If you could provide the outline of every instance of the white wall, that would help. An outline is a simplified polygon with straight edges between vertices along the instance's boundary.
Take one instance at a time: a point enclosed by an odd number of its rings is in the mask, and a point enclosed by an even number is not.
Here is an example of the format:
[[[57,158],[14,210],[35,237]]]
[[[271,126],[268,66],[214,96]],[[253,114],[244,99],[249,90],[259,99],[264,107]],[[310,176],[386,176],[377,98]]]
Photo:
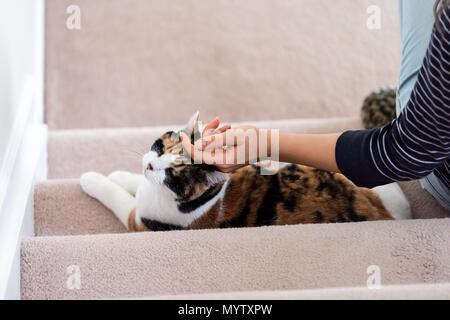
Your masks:
[[[41,23],[43,23],[40,13],[43,12],[43,2],[34,0],[0,0],[0,168],[3,159],[6,146],[15,114],[15,110],[18,104],[24,84],[26,74],[41,75],[42,71],[42,62],[36,59],[36,52],[42,49],[42,28],[35,28]]]
[[[46,178],[46,126],[42,123],[43,117],[44,24],[44,0],[0,0],[0,230],[0,299],[8,298],[15,299],[20,297],[20,245],[22,236],[33,236],[33,182],[41,180]],[[37,171],[43,175],[34,177]]]

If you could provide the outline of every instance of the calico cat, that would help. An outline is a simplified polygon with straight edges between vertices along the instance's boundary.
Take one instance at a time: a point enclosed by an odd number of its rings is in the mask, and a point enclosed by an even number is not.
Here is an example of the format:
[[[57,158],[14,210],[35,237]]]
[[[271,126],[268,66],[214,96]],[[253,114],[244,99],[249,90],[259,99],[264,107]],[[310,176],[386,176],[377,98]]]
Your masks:
[[[97,199],[113,212],[130,231],[159,231],[189,229],[244,227],[312,223],[331,223],[382,220],[392,220],[395,213],[398,218],[407,218],[410,214],[409,204],[398,185],[393,184],[373,189],[360,188],[340,174],[292,164],[281,167],[275,175],[262,175],[257,165],[247,166],[229,174],[221,173],[213,166],[202,164],[193,164],[184,155],[178,132],[167,132],[154,142],[150,150],[142,159],[143,175],[120,171],[114,172],[107,177],[95,172],[84,173],[80,180],[81,187],[89,195]],[[192,140],[199,135],[198,122],[198,113],[192,117],[184,131],[190,133]]]

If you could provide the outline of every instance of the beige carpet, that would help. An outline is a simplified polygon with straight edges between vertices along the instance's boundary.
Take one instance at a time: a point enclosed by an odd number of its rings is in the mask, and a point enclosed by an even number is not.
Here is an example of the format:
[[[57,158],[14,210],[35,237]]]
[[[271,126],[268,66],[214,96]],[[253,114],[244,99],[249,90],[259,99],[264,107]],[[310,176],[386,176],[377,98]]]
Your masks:
[[[70,180],[53,180],[36,185],[34,197],[35,201],[34,211],[35,227],[35,236],[69,235],[98,234],[105,233],[117,233],[126,232],[126,229],[114,215],[114,214],[96,200],[91,198],[84,193],[80,187],[78,179]]]
[[[318,295],[306,293],[283,294],[283,290],[295,290],[363,286],[367,278],[367,267],[374,264],[381,267],[383,285],[450,282],[449,226],[450,219],[359,223],[200,231],[130,234],[106,208],[82,192],[77,179],[57,179],[38,184],[35,189],[35,229],[37,237],[25,239],[22,246],[22,297],[26,299],[101,298],[148,297],[177,294],[191,294],[242,291],[241,298],[275,297],[332,297],[333,292],[324,291]],[[167,128],[140,128],[142,129],[80,130],[52,133],[49,142],[49,163],[58,170],[53,172],[54,176],[66,177],[75,176],[87,170],[98,170],[106,173],[114,169],[139,170],[139,156],[131,162],[126,153],[117,152],[122,148],[143,146]],[[294,120],[272,123],[272,127],[282,127],[287,131],[319,132],[360,126],[358,119]],[[427,218],[447,216],[430,209],[434,205],[414,183],[405,184],[408,196],[420,200],[413,202],[413,212]],[[67,289],[67,268],[73,264],[80,268],[82,285],[80,290]],[[444,297],[447,291],[428,291],[421,292],[420,297]],[[386,290],[377,295],[384,297],[396,296],[396,290]],[[355,291],[345,289],[345,296],[351,298]],[[266,290],[277,290],[271,293],[257,293]],[[407,294],[412,297],[414,290],[410,288]]]
[[[379,265],[382,285],[390,285],[450,282],[450,219],[387,221],[316,225],[305,225],[236,229],[111,234],[82,236],[40,237],[24,239],[22,243],[22,297],[26,299],[138,297],[160,295],[263,290],[295,290],[342,287],[365,286],[368,277],[367,268],[372,265]],[[67,284],[69,276],[67,268],[74,265],[79,269],[80,289],[68,289]]]
[[[443,207],[426,191],[422,188],[419,181],[410,181],[408,182],[401,182],[399,183],[402,189],[409,201],[411,206],[412,213],[413,219],[440,218],[450,218],[450,210]]]
[[[450,219],[429,219],[449,217],[415,182],[401,184],[413,207],[414,218],[428,218],[421,220],[373,222],[216,230],[128,233],[107,209],[81,192],[77,178],[86,171],[110,172],[114,170],[140,171],[140,153],[146,152],[153,140],[175,123],[182,125],[195,110],[200,110],[202,119],[207,121],[218,115],[225,121],[267,120],[256,125],[294,132],[331,132],[360,128],[359,109],[366,94],[380,86],[395,84],[400,60],[400,47],[397,2],[392,0],[344,0],[333,2],[326,0],[170,0],[46,0],[45,116],[50,129],[48,147],[49,180],[35,186],[35,237],[23,239],[21,250],[21,275],[22,299],[152,298],[158,297],[229,298],[377,298],[448,298],[450,277]],[[367,268],[372,265],[380,267],[382,288],[376,293],[366,291]],[[368,5],[379,5],[382,13],[381,30],[369,30],[366,26]],[[77,4],[81,11],[81,30],[66,29],[67,6]]]
[[[364,97],[379,86],[395,85],[400,63],[400,37],[397,4],[395,0],[281,0],[169,0],[76,0],[46,0],[46,119],[50,129],[62,129],[164,125],[184,122],[196,108],[208,119],[217,115],[235,121],[316,117],[349,116],[357,115]],[[81,30],[66,29],[66,8],[74,3],[81,8]],[[368,18],[367,9],[369,5],[378,5],[381,10],[381,30],[369,30],[365,24]]]

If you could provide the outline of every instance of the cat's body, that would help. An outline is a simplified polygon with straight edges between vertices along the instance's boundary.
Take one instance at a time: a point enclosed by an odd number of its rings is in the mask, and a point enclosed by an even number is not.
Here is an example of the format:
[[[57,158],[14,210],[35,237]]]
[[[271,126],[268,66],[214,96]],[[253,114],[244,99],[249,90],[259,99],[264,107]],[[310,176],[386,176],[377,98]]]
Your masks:
[[[283,225],[309,223],[328,223],[358,221],[392,219],[391,215],[384,207],[378,196],[367,189],[357,188],[341,175],[297,165],[287,165],[279,170],[276,175],[260,175],[258,167],[254,166],[242,168],[231,175],[223,197],[203,215],[189,226],[193,229],[203,228],[248,227],[274,225]]]
[[[87,173],[82,176],[80,182],[84,191],[110,208],[130,231],[193,229],[264,226],[309,223],[329,223],[394,219],[388,209],[406,219],[409,214],[409,204],[397,184],[385,186],[390,190],[377,193],[389,195],[383,199],[374,191],[356,186],[341,174],[291,164],[281,167],[275,175],[261,175],[259,166],[247,166],[228,175],[217,171],[214,166],[189,164],[185,161],[179,161],[181,152],[178,133],[168,132],[154,143],[151,151],[144,156],[143,161],[144,175],[140,175],[118,171],[107,177],[97,173]],[[189,132],[193,133],[195,124],[187,127]]]

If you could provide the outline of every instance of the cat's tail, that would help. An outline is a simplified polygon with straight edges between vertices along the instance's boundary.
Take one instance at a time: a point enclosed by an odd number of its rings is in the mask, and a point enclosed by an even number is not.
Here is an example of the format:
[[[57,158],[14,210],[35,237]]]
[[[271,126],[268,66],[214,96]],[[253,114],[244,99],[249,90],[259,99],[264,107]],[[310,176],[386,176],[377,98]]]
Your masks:
[[[136,216],[136,200],[129,192],[103,175],[95,172],[89,172],[83,174],[80,178],[80,183],[81,187],[85,193],[101,202],[106,207],[111,210],[122,223],[129,231],[144,231],[148,229],[143,225],[141,221],[137,221]]]
[[[390,213],[395,220],[401,220],[412,219],[411,207],[409,202],[398,183],[389,184],[372,188],[373,191],[378,194],[382,201],[385,207]]]

